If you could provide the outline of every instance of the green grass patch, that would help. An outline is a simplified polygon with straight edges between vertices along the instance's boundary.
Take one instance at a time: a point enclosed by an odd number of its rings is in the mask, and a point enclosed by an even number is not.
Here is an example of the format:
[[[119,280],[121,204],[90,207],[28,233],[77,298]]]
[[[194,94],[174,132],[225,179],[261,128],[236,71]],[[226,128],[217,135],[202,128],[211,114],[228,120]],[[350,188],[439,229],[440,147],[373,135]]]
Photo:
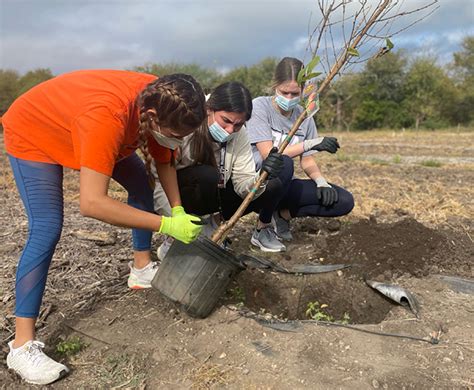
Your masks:
[[[420,165],[428,167],[433,167],[438,168],[442,166],[442,164],[440,161],[432,159],[428,159],[421,162]]]
[[[402,161],[402,159],[400,155],[398,154],[396,155],[394,155],[392,159],[392,162],[395,164],[400,164]]]
[[[340,162],[345,162],[359,160],[361,159],[359,155],[356,154],[352,155],[343,153],[345,152],[339,151],[340,152],[336,153],[336,160]]]
[[[74,355],[78,353],[86,347],[88,345],[84,342],[83,342],[81,338],[77,337],[71,337],[67,339],[59,342],[56,346],[56,352],[60,354],[61,355],[70,356]]]
[[[369,160],[372,164],[381,165],[388,165],[389,163],[388,161],[381,159],[377,158],[373,158]]]

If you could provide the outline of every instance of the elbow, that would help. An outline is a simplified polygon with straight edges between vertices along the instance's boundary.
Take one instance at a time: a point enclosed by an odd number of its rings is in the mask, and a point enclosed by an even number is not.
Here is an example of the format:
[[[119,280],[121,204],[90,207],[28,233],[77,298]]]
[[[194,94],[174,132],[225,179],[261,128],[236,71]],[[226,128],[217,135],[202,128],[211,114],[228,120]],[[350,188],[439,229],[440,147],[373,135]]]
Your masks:
[[[80,202],[80,212],[82,216],[87,217],[92,217],[92,218],[96,217],[97,213],[97,202],[93,200],[89,199],[86,199],[81,197]]]

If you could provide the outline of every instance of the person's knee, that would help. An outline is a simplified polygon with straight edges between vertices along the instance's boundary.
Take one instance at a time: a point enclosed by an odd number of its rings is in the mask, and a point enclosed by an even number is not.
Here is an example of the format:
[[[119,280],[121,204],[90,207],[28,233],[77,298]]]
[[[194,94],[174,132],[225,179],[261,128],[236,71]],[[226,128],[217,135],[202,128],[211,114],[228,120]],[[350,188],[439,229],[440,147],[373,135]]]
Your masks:
[[[61,213],[57,215],[51,215],[46,219],[41,218],[41,219],[36,218],[31,225],[32,226],[29,232],[29,242],[35,242],[35,246],[40,246],[46,250],[49,248],[54,248],[59,241],[61,236],[63,224],[63,217]]]
[[[338,216],[341,216],[349,214],[353,209],[355,205],[354,198],[352,194],[348,191],[344,189],[340,188],[338,191],[337,213]]]
[[[292,180],[294,173],[294,163],[293,159],[286,155],[283,155],[283,167],[282,171],[278,177],[284,185],[288,183]]]

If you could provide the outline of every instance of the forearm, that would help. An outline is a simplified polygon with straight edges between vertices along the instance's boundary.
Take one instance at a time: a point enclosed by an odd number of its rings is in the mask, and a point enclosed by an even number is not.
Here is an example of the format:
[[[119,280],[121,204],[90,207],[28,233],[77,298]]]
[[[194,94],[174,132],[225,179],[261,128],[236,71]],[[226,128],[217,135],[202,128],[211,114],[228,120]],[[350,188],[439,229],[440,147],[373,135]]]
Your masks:
[[[288,156],[291,158],[293,158],[300,155],[304,152],[304,148],[303,143],[299,143],[295,145],[288,145],[285,149],[284,153],[283,154]],[[257,148],[259,151],[263,159],[267,158],[269,153],[273,146],[273,145],[271,141],[264,141],[256,144]]]
[[[161,224],[161,217],[153,213],[144,211],[133,207],[104,195],[105,196],[81,203],[81,213],[85,216],[100,220],[110,224],[123,227],[144,229],[152,231],[158,231]]]
[[[169,201],[171,208],[181,205],[181,201],[178,184],[176,171],[175,167],[169,164],[158,164],[157,162],[156,166],[159,179],[165,193]]]
[[[306,156],[301,158],[301,166],[306,175],[313,180],[315,180],[318,178],[323,176],[320,170],[313,157],[311,156]]]
[[[304,151],[304,146],[302,142],[294,145],[288,145],[285,149],[284,153],[283,154],[288,156],[291,158],[293,158],[302,155]]]

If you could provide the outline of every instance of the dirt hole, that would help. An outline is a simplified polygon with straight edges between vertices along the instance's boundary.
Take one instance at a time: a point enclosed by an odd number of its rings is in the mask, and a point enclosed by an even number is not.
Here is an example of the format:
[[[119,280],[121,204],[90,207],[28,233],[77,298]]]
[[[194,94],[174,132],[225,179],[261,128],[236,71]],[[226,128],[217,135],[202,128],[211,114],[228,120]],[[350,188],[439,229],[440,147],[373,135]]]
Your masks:
[[[240,302],[252,311],[268,313],[290,319],[308,319],[307,311],[311,303],[315,307],[325,305],[320,312],[331,316],[335,321],[342,320],[346,314],[354,324],[371,324],[380,323],[397,304],[372,289],[364,282],[364,278],[389,283],[395,283],[400,276],[422,277],[427,276],[434,265],[447,271],[452,255],[448,249],[446,237],[410,218],[405,218],[397,222],[387,224],[379,223],[373,218],[343,225],[336,225],[334,220],[328,220],[307,218],[298,220],[293,226],[294,240],[288,245],[285,253],[271,255],[270,259],[285,266],[300,264],[326,264],[343,263],[352,266],[338,274],[334,272],[323,274],[299,276],[274,273],[252,269],[242,272],[227,294],[231,302]],[[242,242],[236,251],[246,251],[250,248]],[[265,254],[252,252],[257,256],[265,258]]]
[[[352,324],[373,324],[380,323],[395,305],[374,291],[362,281],[344,275],[326,274],[299,276],[291,275],[277,275],[254,270],[243,272],[228,292],[228,299],[235,303],[243,303],[245,307],[257,313],[261,312],[270,313],[283,319],[312,319],[315,314],[329,316],[335,321],[342,321],[345,317]],[[312,305],[313,310],[308,311]]]

